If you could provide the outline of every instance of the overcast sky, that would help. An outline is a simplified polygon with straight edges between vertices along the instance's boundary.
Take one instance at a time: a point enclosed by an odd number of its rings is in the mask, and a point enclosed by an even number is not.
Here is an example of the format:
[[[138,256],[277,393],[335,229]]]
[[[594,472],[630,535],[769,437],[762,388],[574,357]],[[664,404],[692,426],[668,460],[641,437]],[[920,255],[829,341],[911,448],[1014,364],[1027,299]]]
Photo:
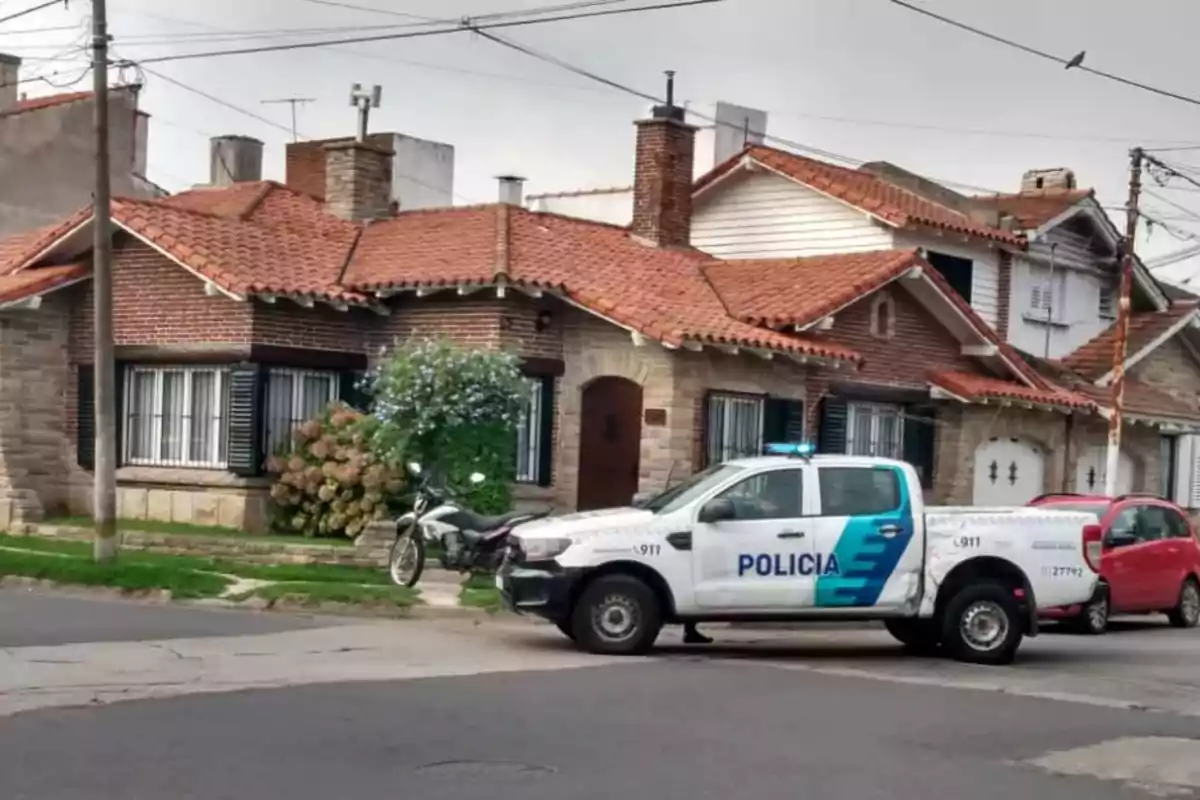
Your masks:
[[[769,133],[861,160],[887,160],[936,178],[1012,192],[1027,168],[1068,166],[1111,207],[1124,203],[1128,147],[1200,143],[1200,107],[1121,86],[958,31],[883,0],[725,0],[714,5],[510,29],[508,37],[645,92],[661,93],[663,69],[678,71],[678,96],[691,102],[729,101],[769,111]],[[155,70],[285,126],[291,125],[287,105],[262,105],[263,100],[294,96],[315,98],[298,115],[302,137],[349,135],[356,121],[347,95],[351,82],[383,84],[383,107],[372,116],[372,130],[394,130],[455,145],[457,203],[494,200],[493,175],[514,172],[528,177],[530,193],[623,184],[631,181],[634,121],[648,103],[464,33],[447,36],[162,64]],[[915,0],[925,7],[1065,57],[1087,49],[1087,65],[1186,94],[1200,96],[1199,4],[1194,0]],[[110,0],[109,11],[117,55],[132,58],[277,43],[283,39],[217,41],[213,32],[405,24],[409,19],[292,0]],[[149,75],[142,105],[153,115],[148,177],[173,190],[207,180],[207,136],[241,132],[266,141],[266,176],[282,178],[286,132],[199,97]],[[28,58],[73,58],[77,61],[29,62],[26,74],[60,70],[62,83],[80,75],[79,29],[0,36],[0,47]],[[550,5],[552,0],[344,0],[353,4],[434,17],[453,17]],[[91,10],[87,2],[74,2],[69,11],[50,9],[0,24],[0,32],[77,23]],[[1200,223],[1152,196],[1145,204],[1151,212],[1200,235]],[[1161,230],[1140,245],[1149,257],[1187,246]],[[1155,191],[1200,214],[1200,192]],[[36,3],[32,0],[0,0],[0,17]],[[1200,165],[1200,149],[1163,156]],[[1171,274],[1185,276],[1200,269],[1194,260]],[[43,84],[29,84],[30,95],[53,91]]]

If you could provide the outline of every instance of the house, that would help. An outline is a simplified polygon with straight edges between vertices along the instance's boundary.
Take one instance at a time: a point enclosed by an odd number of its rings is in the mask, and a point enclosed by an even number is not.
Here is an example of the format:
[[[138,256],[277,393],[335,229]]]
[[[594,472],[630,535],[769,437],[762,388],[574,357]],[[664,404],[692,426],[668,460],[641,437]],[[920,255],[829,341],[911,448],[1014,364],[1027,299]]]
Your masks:
[[[42,226],[62,219],[90,201],[94,180],[94,99],[91,92],[71,92],[31,98],[19,94],[21,59],[0,53],[0,236]],[[109,97],[111,177],[113,192],[122,196],[153,197],[165,194],[146,179],[146,151],[149,116],[138,108],[139,85],[115,87]]]
[[[637,123],[633,221],[628,228],[524,209],[513,179],[501,182],[502,204],[408,211],[392,207],[392,150],[371,141],[326,143],[323,198],[268,180],[202,188],[159,200],[114,200],[114,319],[119,379],[119,511],[122,516],[265,527],[265,455],[335,396],[353,401],[355,378],[397,337],[446,335],[468,344],[515,349],[531,386],[519,439],[519,498],[568,509],[620,504],[725,457],[760,452],[764,440],[816,439],[825,451],[902,456],[917,465],[932,498],[968,500],[980,474],[1002,485],[1032,486],[1046,481],[1015,467],[977,468],[994,438],[1012,426],[1039,431],[1048,452],[1075,420],[1098,419],[1095,399],[1055,383],[1020,357],[915,244],[923,237],[969,235],[1001,247],[1020,247],[1017,235],[916,206],[893,207],[874,197],[854,197],[898,233],[886,246],[814,255],[755,253],[734,260],[691,246],[703,236],[714,242],[714,215],[704,187],[754,185],[776,173],[740,158],[703,180],[693,213],[694,128],[683,123],[682,109],[666,105]],[[0,241],[0,366],[18,379],[0,384],[0,523],[60,510],[88,510],[94,433],[90,274],[91,217],[85,209],[63,221]],[[1035,466],[1055,476],[1058,462],[1048,457]]]

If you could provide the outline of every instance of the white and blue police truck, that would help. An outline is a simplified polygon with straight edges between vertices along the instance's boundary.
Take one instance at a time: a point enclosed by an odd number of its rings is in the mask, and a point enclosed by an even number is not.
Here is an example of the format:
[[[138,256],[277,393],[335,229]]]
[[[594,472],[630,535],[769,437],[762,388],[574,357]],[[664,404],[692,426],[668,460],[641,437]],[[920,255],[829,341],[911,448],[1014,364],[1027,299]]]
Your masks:
[[[1039,609],[1086,603],[1097,589],[1101,534],[1088,514],[1023,507],[983,508],[925,507],[918,473],[908,463],[875,457],[812,455],[810,445],[768,445],[768,455],[719,463],[634,506],[576,513],[527,523],[515,529],[495,581],[511,610],[549,619],[582,649],[602,654],[639,654],[651,649],[663,625],[707,622],[881,620],[892,635],[910,649],[944,653],[963,661],[991,664],[1010,663],[1025,635],[1036,635]]]

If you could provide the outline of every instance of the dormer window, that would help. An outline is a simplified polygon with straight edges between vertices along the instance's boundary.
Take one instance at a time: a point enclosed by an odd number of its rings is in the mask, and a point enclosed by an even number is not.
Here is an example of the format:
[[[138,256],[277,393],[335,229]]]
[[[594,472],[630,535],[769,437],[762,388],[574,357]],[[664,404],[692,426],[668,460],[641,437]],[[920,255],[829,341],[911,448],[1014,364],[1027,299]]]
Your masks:
[[[873,337],[888,339],[894,338],[895,332],[895,311],[893,298],[887,294],[880,294],[875,297],[872,303],[870,317],[870,332]]]

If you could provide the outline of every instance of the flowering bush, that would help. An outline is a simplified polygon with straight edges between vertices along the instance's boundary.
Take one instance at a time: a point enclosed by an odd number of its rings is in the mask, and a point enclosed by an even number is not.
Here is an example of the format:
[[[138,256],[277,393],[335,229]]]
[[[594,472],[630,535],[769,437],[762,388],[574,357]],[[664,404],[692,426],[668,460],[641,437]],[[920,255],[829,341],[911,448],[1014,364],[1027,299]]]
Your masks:
[[[365,380],[372,398],[375,426],[371,434],[372,450],[391,465],[417,460],[425,468],[437,471],[465,495],[462,500],[481,513],[504,512],[511,503],[511,485],[515,470],[515,429],[531,387],[520,373],[519,358],[507,352],[462,347],[449,341],[398,342],[391,355],[383,359]],[[479,486],[471,489],[467,477],[478,470],[488,479]]]
[[[341,404],[334,404],[319,418],[303,423],[294,430],[291,451],[272,456],[268,462],[268,471],[279,476],[271,491],[276,527],[279,531],[309,536],[358,536],[369,522],[386,517],[389,499],[395,497],[404,486],[400,473],[370,451],[371,419]]]

